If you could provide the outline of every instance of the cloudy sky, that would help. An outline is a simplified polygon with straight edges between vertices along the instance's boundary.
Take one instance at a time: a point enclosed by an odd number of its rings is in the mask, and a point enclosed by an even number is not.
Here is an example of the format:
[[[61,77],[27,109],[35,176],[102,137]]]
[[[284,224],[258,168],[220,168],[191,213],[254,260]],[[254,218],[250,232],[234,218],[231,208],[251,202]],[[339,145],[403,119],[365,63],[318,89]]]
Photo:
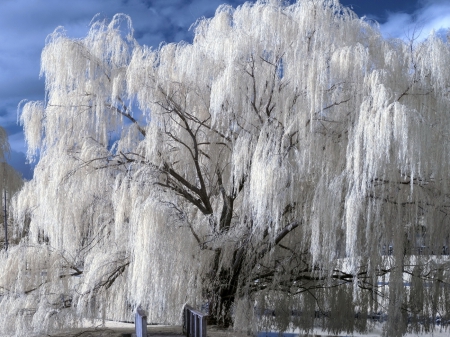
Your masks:
[[[22,99],[35,100],[44,99],[44,82],[39,76],[41,51],[44,46],[46,36],[59,26],[64,26],[69,36],[82,37],[87,33],[91,19],[98,13],[100,18],[110,18],[116,13],[127,13],[132,19],[135,31],[135,36],[140,43],[157,47],[162,42],[176,42],[182,40],[190,41],[193,33],[189,31],[189,26],[202,16],[211,17],[220,4],[227,3],[235,7],[245,2],[244,0],[66,0],[0,0],[0,125],[7,129],[12,151],[9,161],[15,167],[29,180],[32,176],[32,167],[25,164],[25,156],[26,148],[21,127],[17,123],[17,105]],[[450,26],[450,0],[340,0],[343,4],[349,6],[360,16],[365,16],[379,22],[382,33],[387,37],[408,38],[414,31],[420,33],[421,38],[425,38],[431,30],[441,31]]]

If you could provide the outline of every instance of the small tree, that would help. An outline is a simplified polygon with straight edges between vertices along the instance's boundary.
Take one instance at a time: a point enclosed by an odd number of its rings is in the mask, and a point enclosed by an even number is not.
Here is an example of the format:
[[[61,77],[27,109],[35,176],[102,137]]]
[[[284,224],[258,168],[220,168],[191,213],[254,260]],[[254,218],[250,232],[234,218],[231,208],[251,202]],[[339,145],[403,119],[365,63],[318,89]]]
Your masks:
[[[7,135],[6,130],[0,127],[0,194],[0,209],[2,214],[1,218],[2,225],[0,237],[2,237],[4,243],[3,248],[7,251],[11,233],[8,229],[8,215],[9,207],[12,197],[20,188],[24,184],[20,174],[6,162],[6,158],[10,152],[10,148]]]
[[[183,302],[199,305],[208,301],[211,319],[220,324],[246,328],[266,322],[258,313],[266,307],[275,310],[274,324],[282,331],[293,325],[309,331],[318,320],[330,331],[366,330],[367,319],[355,320],[355,313],[363,317],[380,311],[388,314],[387,335],[400,337],[407,328],[433,330],[435,316],[449,317],[448,270],[449,144],[449,45],[433,35],[413,48],[399,40],[383,40],[378,30],[335,1],[305,0],[289,5],[276,1],[259,1],[236,8],[221,5],[213,18],[196,22],[194,43],[167,44],[156,50],[140,45],[133,39],[130,19],[117,14],[110,23],[96,22],[85,39],[70,39],[59,29],[50,35],[42,55],[42,75],[46,77],[47,101],[25,104],[21,116],[31,155],[40,154],[33,181],[27,183],[17,200],[16,217],[21,224],[31,220],[28,245],[21,248],[35,274],[15,286],[15,291],[29,295],[36,311],[31,325],[44,320],[51,326],[62,314],[67,322],[78,315],[98,317],[100,311],[112,318],[124,319],[137,304],[149,309],[149,321],[177,322]],[[12,275],[17,264],[10,263]],[[49,271],[43,280],[41,270]]]

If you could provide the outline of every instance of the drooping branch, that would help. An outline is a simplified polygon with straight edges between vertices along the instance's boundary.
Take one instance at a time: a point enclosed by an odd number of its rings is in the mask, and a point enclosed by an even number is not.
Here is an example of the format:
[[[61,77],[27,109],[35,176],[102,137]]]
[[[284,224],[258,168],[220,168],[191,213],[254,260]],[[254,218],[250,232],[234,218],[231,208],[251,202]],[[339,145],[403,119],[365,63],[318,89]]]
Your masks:
[[[97,292],[101,290],[103,288],[107,290],[108,289],[112,286],[117,278],[123,274],[127,267],[128,266],[130,265],[130,261],[126,261],[119,264],[111,271],[106,275],[103,275],[102,279],[96,283],[94,287],[87,292],[86,294],[90,292],[91,291]]]
[[[146,137],[146,131],[131,114],[127,111],[127,107],[125,106],[120,98],[117,99],[123,104],[123,110],[111,104],[106,104],[106,107],[115,112],[125,117],[135,125],[138,129],[142,136]]]
[[[231,223],[233,213],[233,209],[234,199],[228,195],[223,184],[222,178],[222,174],[217,167],[216,173],[220,192],[221,192],[223,204],[222,202],[222,209],[220,217],[219,226],[219,230],[225,230],[229,228]]]

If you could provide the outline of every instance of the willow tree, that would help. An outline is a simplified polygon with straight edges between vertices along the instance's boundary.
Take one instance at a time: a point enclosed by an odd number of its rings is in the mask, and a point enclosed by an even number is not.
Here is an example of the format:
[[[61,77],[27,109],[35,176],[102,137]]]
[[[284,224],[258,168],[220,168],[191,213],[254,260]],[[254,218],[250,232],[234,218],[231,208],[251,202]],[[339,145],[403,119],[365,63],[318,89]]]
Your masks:
[[[220,324],[255,330],[265,324],[284,330],[296,326],[309,331],[316,323],[333,332],[367,330],[368,319],[354,319],[380,312],[387,314],[386,334],[400,337],[407,329],[431,330],[437,316],[449,319],[448,271],[450,147],[449,131],[450,46],[433,35],[421,43],[385,40],[378,29],[335,1],[302,0],[292,5],[270,0],[247,3],[235,9],[225,5],[218,8],[214,17],[196,22],[194,43],[164,44],[157,50],[136,43],[128,16],[117,15],[109,22],[95,22],[86,38],[73,40],[59,28],[49,36],[42,54],[42,74],[46,81],[46,101],[26,103],[21,114],[31,157],[40,154],[33,180],[27,183],[15,203],[17,226],[27,226],[29,235],[3,263],[9,272],[1,280],[10,290],[2,299],[2,316],[4,329],[31,327],[52,327],[79,322],[79,317],[128,319],[138,304],[149,311],[150,322],[179,323],[182,304],[209,304],[210,319]],[[274,317],[260,314],[264,308],[276,311]]]
[[[9,208],[11,201],[13,195],[19,190],[23,183],[21,175],[12,167],[8,164],[6,160],[10,152],[10,147],[6,130],[0,126],[0,215],[0,221],[1,225],[0,232],[0,237],[3,244],[0,249],[7,250],[10,239],[12,235],[12,229],[8,228]]]

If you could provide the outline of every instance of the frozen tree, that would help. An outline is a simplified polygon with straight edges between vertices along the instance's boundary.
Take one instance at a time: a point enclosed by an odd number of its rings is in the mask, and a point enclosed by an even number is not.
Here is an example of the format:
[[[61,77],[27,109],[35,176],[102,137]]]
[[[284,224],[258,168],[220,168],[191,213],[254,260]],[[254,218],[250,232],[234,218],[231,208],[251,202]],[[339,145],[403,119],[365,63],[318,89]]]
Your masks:
[[[433,35],[421,43],[382,39],[379,29],[333,0],[300,0],[293,4],[271,1],[247,3],[235,9],[225,5],[218,8],[213,18],[199,20],[194,27],[194,43],[165,44],[154,50],[135,42],[129,17],[117,14],[110,22],[95,22],[85,39],[68,38],[61,27],[48,37],[42,56],[42,74],[46,81],[46,101],[26,103],[21,112],[30,158],[39,157],[33,180],[25,184],[14,204],[16,226],[29,234],[1,262],[5,271],[0,283],[7,290],[1,300],[1,326],[21,334],[26,328],[54,328],[77,323],[81,317],[127,319],[138,305],[148,310],[151,322],[178,323],[184,302],[199,306],[208,302],[211,321],[254,331],[264,325],[283,330],[294,327],[309,331],[316,323],[331,331],[364,331],[371,321],[364,318],[378,312],[387,314],[386,335],[399,337],[408,330],[433,330],[435,319],[449,320],[449,245],[450,107],[450,45]],[[274,310],[274,317],[261,314],[264,309]]]

